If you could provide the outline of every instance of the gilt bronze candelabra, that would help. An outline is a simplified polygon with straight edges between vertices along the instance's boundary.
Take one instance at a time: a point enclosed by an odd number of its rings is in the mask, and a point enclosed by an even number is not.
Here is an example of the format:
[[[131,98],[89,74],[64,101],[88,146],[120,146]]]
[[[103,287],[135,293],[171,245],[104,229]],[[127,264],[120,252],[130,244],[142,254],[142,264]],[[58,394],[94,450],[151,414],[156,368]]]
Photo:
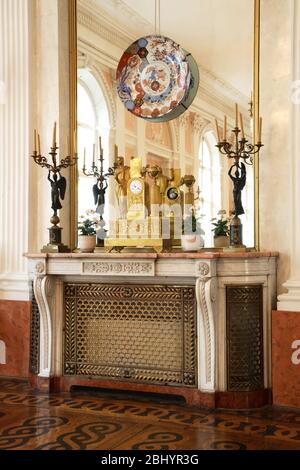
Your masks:
[[[76,153],[74,157],[68,156],[60,160],[59,164],[57,164],[58,148],[56,144],[56,122],[54,126],[53,141],[50,153],[52,162],[49,162],[47,158],[41,155],[40,144],[40,139],[35,130],[34,135],[34,150],[31,156],[37,165],[48,170],[48,180],[51,186],[51,197],[53,214],[50,220],[52,225],[49,229],[49,243],[42,248],[41,253],[62,253],[72,251],[67,246],[63,244],[61,240],[62,232],[62,227],[59,227],[60,219],[57,213],[58,210],[62,209],[61,200],[64,200],[66,188],[66,179],[61,174],[62,169],[67,168],[76,164],[77,158]],[[38,139],[38,151],[37,148],[37,137]]]
[[[242,250],[246,248],[243,244],[242,224],[239,215],[245,214],[242,202],[242,191],[246,183],[246,165],[253,165],[253,155],[259,152],[260,149],[263,145],[261,141],[262,120],[260,117],[259,134],[258,143],[251,144],[245,137],[242,113],[240,116],[240,122],[241,128],[239,128],[238,119],[238,108],[236,104],[236,123],[235,128],[231,130],[235,135],[233,144],[227,141],[226,130],[227,119],[224,115],[224,124],[223,139],[220,138],[220,133],[217,121],[216,121],[218,141],[216,146],[221,154],[226,156],[234,161],[229,170],[228,175],[233,183],[234,216],[231,221],[230,226],[230,248],[241,249]],[[238,137],[241,132],[241,138]]]

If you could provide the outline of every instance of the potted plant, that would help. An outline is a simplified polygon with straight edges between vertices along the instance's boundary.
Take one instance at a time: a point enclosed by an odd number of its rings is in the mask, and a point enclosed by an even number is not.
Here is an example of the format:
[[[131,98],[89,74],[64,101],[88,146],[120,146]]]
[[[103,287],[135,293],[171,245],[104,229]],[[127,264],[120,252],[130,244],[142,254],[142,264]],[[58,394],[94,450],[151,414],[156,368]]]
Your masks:
[[[221,210],[218,212],[219,218],[214,218],[212,219],[213,223],[212,222],[213,227],[212,231],[214,232],[214,247],[218,248],[222,248],[227,247],[229,246],[230,238],[229,240],[230,224],[230,219],[226,217],[226,212],[225,210]]]
[[[99,226],[99,221],[96,216],[94,211],[87,211],[85,216],[81,216],[78,225],[78,230],[79,234],[78,239],[78,247],[82,253],[93,253],[96,245],[96,231]]]
[[[197,251],[201,249],[204,245],[204,241],[202,236],[204,232],[201,227],[200,218],[196,218],[194,212],[189,216],[188,216],[183,220],[181,240],[181,243],[183,251]]]

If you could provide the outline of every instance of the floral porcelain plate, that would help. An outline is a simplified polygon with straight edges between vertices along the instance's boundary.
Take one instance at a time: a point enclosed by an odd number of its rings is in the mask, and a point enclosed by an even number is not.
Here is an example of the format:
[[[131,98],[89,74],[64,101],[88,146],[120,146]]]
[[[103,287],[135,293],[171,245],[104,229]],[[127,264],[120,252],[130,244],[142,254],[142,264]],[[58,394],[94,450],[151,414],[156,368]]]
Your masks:
[[[129,46],[120,59],[117,69],[117,88],[119,96],[127,109],[137,116],[151,120],[165,116],[172,112],[181,102],[185,97],[190,85],[191,76],[187,54],[177,43],[167,37],[152,35],[139,39]]]
[[[187,60],[190,68],[190,84],[181,103],[169,113],[163,116],[156,118],[151,119],[152,122],[165,122],[177,118],[186,111],[196,97],[199,86],[199,71],[198,66],[193,56],[189,53],[185,51]]]

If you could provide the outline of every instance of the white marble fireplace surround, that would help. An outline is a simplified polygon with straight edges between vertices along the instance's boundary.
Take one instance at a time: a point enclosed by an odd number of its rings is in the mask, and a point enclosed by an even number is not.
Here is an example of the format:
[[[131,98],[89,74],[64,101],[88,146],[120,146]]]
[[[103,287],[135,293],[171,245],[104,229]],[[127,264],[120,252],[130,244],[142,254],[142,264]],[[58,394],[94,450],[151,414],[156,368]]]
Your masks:
[[[63,376],[63,283],[81,281],[101,283],[158,283],[195,285],[197,305],[198,389],[203,392],[225,391],[227,386],[226,371],[226,285],[261,284],[263,287],[263,324],[264,346],[264,388],[271,388],[271,311],[276,305],[276,271],[277,253],[267,252],[225,253],[208,252],[190,253],[139,253],[113,254],[103,253],[83,254],[79,253],[65,254],[28,254],[31,278],[34,282],[34,291],[40,313],[40,367],[39,376],[46,378]]]

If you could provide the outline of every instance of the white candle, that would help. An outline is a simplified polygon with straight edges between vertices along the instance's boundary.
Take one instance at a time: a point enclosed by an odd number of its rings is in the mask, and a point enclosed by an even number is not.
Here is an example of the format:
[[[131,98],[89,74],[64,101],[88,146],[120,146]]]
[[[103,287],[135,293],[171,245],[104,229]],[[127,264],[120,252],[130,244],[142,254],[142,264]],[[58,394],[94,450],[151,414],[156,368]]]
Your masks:
[[[40,157],[41,153],[41,149],[40,140],[40,136],[38,133],[38,154]]]
[[[227,118],[225,114],[224,116],[224,124],[223,137],[223,141],[226,141],[227,131]]]
[[[56,148],[56,127],[57,125],[55,121],[53,131],[53,140],[52,147],[55,148]]]
[[[262,127],[262,116],[259,121],[259,129],[258,142],[261,143]]]
[[[34,130],[34,152],[38,151],[37,150],[37,132],[35,128]]]
[[[244,128],[243,121],[243,117],[241,113],[240,114],[240,122],[241,126],[242,138],[245,138]]]
[[[217,133],[218,143],[221,141],[220,136],[219,128],[218,123],[216,118],[215,121],[216,129]]]
[[[235,107],[235,115],[236,115],[235,119],[235,123],[236,123],[235,127],[238,128],[238,105],[236,102]]]

